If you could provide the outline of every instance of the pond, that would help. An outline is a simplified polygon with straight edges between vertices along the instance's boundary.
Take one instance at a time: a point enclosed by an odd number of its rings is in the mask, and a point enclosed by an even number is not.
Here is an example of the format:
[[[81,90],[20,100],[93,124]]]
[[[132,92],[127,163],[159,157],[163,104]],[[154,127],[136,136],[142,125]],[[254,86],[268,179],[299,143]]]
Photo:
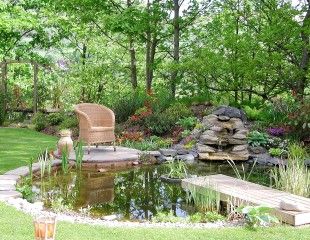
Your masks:
[[[194,208],[186,203],[186,193],[179,184],[164,182],[160,180],[160,176],[168,172],[163,163],[162,165],[158,165],[135,167],[127,169],[116,170],[112,170],[102,173],[94,171],[72,171],[65,175],[60,171],[56,172],[50,177],[42,180],[38,179],[34,181],[34,191],[38,193],[39,199],[43,201],[46,207],[55,209],[60,208],[65,208],[79,212],[86,210],[91,216],[100,218],[109,215],[115,215],[117,219],[139,221],[152,218],[157,213],[161,211],[168,212],[172,210],[176,216],[183,217],[193,213]],[[231,167],[226,163],[212,162],[199,162],[194,164],[188,165],[188,173],[194,175],[201,176],[219,173],[234,176],[235,174]],[[256,165],[249,180],[260,184],[269,185],[269,175],[266,167]],[[245,172],[249,172],[252,167],[248,164],[244,164]],[[242,170],[241,163],[236,166]]]

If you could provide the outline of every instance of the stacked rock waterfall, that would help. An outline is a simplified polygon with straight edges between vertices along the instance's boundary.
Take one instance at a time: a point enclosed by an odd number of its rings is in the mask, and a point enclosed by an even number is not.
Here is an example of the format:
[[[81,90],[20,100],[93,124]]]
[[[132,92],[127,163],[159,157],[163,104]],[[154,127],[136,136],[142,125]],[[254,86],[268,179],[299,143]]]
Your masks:
[[[248,128],[247,130],[244,123],[246,119],[243,111],[233,107],[221,106],[210,115],[204,117],[202,122],[204,131],[202,133],[199,138],[199,141],[197,145],[198,155],[199,153],[199,159],[212,160],[248,160],[249,156],[247,141]]]

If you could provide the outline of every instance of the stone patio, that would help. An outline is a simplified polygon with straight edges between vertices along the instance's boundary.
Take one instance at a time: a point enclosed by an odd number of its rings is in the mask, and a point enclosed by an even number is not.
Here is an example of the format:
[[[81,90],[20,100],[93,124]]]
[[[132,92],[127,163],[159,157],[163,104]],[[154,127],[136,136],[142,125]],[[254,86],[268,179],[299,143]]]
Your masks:
[[[112,146],[98,146],[98,149],[94,146],[92,146],[89,154],[88,155],[87,147],[83,147],[84,151],[84,155],[83,160],[84,163],[91,163],[114,162],[133,161],[137,161],[139,156],[140,151],[135,149],[132,149],[118,146],[117,145],[115,153]],[[74,161],[75,161],[75,151],[71,152],[69,156],[69,160]]]

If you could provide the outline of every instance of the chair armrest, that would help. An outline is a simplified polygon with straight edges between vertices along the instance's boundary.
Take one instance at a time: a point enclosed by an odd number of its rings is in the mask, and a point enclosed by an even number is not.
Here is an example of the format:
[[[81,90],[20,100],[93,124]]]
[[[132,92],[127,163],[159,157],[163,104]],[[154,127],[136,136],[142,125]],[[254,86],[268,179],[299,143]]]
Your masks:
[[[80,124],[81,124],[86,127],[90,129],[92,126],[91,121],[88,115],[81,111],[77,109],[73,110],[75,111],[78,117]]]

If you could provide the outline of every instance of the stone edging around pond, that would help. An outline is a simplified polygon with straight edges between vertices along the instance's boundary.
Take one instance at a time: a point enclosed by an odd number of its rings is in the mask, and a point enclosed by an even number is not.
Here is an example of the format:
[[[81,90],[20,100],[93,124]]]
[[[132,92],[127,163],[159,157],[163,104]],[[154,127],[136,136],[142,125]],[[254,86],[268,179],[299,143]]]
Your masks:
[[[9,171],[2,175],[0,175],[0,201],[4,202],[8,205],[12,206],[18,210],[30,215],[33,217],[44,216],[55,216],[60,221],[65,221],[73,223],[89,224],[110,227],[159,227],[176,228],[180,227],[185,228],[216,228],[243,226],[243,223],[239,221],[231,222],[221,221],[213,223],[165,223],[139,222],[121,221],[117,221],[112,218],[111,220],[91,218],[91,217],[80,214],[74,212],[62,213],[55,213],[50,211],[44,210],[43,203],[41,202],[30,203],[26,200],[22,198],[22,194],[16,190],[16,185],[21,178],[29,175],[29,167],[20,167],[13,170]],[[34,174],[40,170],[40,163],[34,163],[32,169]],[[52,167],[57,167],[61,165],[61,160],[52,160]]]

